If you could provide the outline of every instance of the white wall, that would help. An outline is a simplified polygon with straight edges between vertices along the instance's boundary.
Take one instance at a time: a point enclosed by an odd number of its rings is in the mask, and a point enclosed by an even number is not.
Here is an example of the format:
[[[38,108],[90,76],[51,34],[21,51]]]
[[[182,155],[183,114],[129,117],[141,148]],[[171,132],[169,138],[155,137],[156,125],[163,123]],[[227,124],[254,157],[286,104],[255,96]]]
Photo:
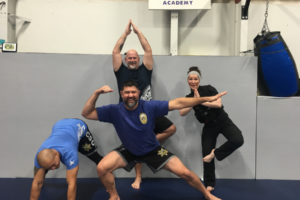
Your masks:
[[[168,54],[168,29],[168,17],[167,13],[159,11],[148,11],[147,6],[148,1],[142,0],[136,0],[126,1],[118,0],[114,1],[100,0],[92,0],[88,1],[84,0],[53,0],[49,1],[29,0],[19,1],[17,8],[17,13],[21,16],[25,16],[33,20],[31,23],[18,39],[20,53],[21,52],[75,53],[92,54],[111,54],[113,46],[124,30],[130,18],[141,28],[151,43],[155,54]],[[129,37],[126,44],[136,46],[136,39],[134,36],[133,41]],[[137,49],[141,52],[141,46]]]
[[[116,41],[124,30],[129,18],[133,19],[134,23],[142,30],[151,44],[154,54],[159,55],[169,55],[170,17],[170,11],[166,11],[148,10],[148,0],[142,0],[66,0],[62,1],[58,0],[47,1],[31,0],[18,1],[17,8],[17,14],[32,19],[32,22],[22,34],[18,34],[19,52],[37,52],[60,53],[108,54],[110,54]],[[234,22],[234,2],[224,4],[220,3],[214,3],[212,10],[203,10],[179,11],[179,55],[233,55],[233,46],[234,36],[232,33]],[[127,46],[136,46],[136,37],[128,37]],[[22,28],[19,26],[17,31]],[[141,47],[137,48],[141,51]]]
[[[123,31],[130,17],[143,32],[151,44],[155,55],[169,55],[170,33],[170,11],[166,11],[148,10],[148,0],[87,0],[19,0],[17,3],[17,15],[32,19],[30,24],[17,23],[16,32],[19,52],[65,53],[94,54],[110,54],[115,43]],[[179,11],[179,40],[178,55],[235,55],[235,39],[235,5],[233,0],[212,0],[212,10],[203,10]],[[269,26],[272,31],[281,31],[283,36],[293,55],[296,63],[300,63],[300,48],[300,40],[296,38],[300,32],[300,1],[292,0],[270,0],[269,17]],[[253,39],[261,30],[264,21],[265,1],[259,0],[252,0],[249,9],[248,32],[248,48],[253,50]],[[124,50],[134,47],[140,52],[142,52],[141,47],[137,43],[136,36],[130,36],[125,45]]]

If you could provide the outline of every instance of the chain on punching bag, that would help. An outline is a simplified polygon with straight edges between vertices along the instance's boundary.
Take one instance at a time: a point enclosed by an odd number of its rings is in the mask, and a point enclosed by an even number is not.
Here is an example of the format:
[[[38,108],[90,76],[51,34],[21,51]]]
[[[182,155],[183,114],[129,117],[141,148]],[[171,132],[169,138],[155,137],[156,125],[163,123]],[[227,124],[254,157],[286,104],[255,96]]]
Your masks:
[[[254,40],[255,46],[255,55],[258,56],[258,83],[260,92],[264,95],[276,96],[281,97],[286,97],[295,95],[299,89],[299,79],[296,65],[292,56],[286,44],[279,31],[271,32],[269,29],[267,21],[269,4],[269,0],[267,0],[266,6],[265,19],[261,34],[257,35]]]

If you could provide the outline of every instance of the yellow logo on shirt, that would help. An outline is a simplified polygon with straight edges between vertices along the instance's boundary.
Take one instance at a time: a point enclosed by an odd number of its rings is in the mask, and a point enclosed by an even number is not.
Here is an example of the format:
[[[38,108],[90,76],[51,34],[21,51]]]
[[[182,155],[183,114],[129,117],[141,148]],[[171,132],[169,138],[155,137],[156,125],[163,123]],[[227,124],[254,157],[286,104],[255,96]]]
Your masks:
[[[141,123],[143,124],[147,124],[148,118],[147,120],[147,115],[144,113],[140,113],[139,118]]]

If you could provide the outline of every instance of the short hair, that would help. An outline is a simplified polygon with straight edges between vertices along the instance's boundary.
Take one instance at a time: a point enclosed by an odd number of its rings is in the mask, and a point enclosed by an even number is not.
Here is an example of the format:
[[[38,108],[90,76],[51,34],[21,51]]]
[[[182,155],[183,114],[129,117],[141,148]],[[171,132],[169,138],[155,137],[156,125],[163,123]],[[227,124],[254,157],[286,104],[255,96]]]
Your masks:
[[[138,84],[136,81],[132,80],[128,80],[124,82],[122,86],[121,91],[123,91],[124,87],[129,87],[133,86],[137,88],[138,89],[139,89]]]
[[[202,75],[200,69],[196,66],[191,66],[188,70],[187,74],[188,74],[192,71],[195,71],[199,73],[200,77],[199,77],[200,79]]]

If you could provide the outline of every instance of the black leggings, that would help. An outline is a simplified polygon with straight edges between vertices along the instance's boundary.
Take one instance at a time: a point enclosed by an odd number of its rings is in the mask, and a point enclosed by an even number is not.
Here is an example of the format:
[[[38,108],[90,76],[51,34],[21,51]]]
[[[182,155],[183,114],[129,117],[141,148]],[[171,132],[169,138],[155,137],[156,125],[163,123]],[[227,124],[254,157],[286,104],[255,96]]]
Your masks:
[[[220,120],[213,123],[207,124],[204,126],[202,134],[202,148],[203,158],[207,155],[216,147],[216,143],[218,135],[222,133],[227,140],[226,142],[219,147],[215,149],[215,158],[220,161],[227,157],[244,143],[244,140],[241,132],[239,128],[233,123],[231,119],[227,117],[225,120],[220,121]],[[204,170],[204,184],[207,186],[215,186],[215,164],[213,159],[210,163],[203,162]]]

